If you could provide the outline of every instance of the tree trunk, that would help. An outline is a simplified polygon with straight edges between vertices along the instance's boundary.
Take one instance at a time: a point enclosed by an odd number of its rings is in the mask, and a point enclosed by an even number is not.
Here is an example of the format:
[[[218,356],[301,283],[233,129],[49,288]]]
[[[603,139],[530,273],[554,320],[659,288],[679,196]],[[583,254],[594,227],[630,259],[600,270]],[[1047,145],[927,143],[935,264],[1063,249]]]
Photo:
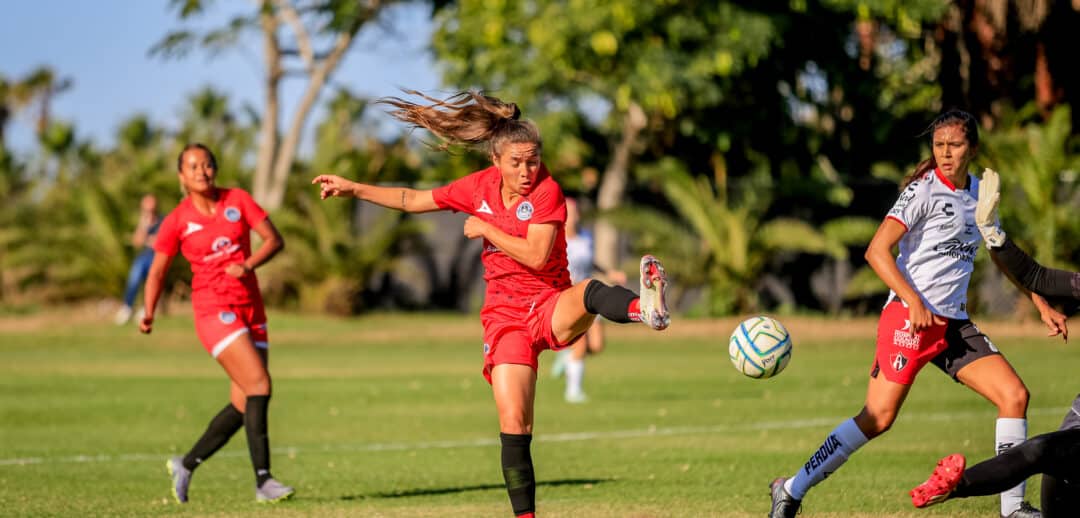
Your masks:
[[[262,206],[267,207],[270,201],[269,194],[270,180],[274,165],[274,158],[277,152],[280,113],[279,90],[280,81],[283,73],[281,62],[281,52],[277,37],[278,23],[272,9],[267,6],[268,2],[264,0],[260,16],[264,42],[264,64],[266,68],[264,87],[264,110],[260,124],[256,167],[253,182],[253,198]]]
[[[288,131],[277,150],[264,207],[271,211],[280,207],[283,203],[289,175],[302,135],[302,130],[318,96],[329,77],[339,64],[342,57],[352,43],[361,23],[357,22],[352,30],[343,32],[339,35],[332,51],[314,67],[310,75],[310,80],[293,117]]]
[[[623,199],[628,181],[629,166],[639,134],[644,128],[647,121],[645,113],[639,105],[632,102],[623,120],[622,135],[613,152],[612,158],[603,174],[598,194],[597,207],[601,213],[617,208]],[[597,221],[594,231],[594,252],[597,265],[605,269],[615,269],[619,265],[617,229],[613,225],[602,218]]]
[[[1045,44],[1041,41],[1036,44],[1036,58],[1034,74],[1036,103],[1044,119],[1048,119],[1059,98],[1058,92],[1055,87],[1053,78],[1049,64]]]

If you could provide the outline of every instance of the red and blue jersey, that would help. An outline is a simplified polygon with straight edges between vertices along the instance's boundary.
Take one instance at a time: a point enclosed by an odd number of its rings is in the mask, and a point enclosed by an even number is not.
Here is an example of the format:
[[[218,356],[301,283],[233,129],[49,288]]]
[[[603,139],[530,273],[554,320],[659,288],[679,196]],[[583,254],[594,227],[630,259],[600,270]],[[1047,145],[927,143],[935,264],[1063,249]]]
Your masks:
[[[213,214],[205,215],[195,208],[188,196],[162,220],[154,246],[154,251],[172,256],[180,252],[190,262],[192,273],[192,301],[194,306],[215,305],[240,305],[262,302],[255,273],[249,272],[239,279],[226,274],[225,267],[231,264],[240,264],[251,255],[250,230],[267,218],[267,213],[242,189],[218,189],[218,197]]]
[[[537,296],[549,290],[561,291],[571,285],[567,264],[565,228],[566,214],[566,203],[561,189],[543,165],[534,188],[527,196],[520,197],[511,206],[504,206],[501,190],[502,180],[498,167],[492,166],[459,179],[432,192],[434,200],[439,207],[469,214],[479,218],[511,236],[518,238],[526,238],[529,225],[553,223],[558,227],[553,246],[546,263],[539,269],[529,268],[507,255],[485,239],[481,260],[485,268],[484,278],[487,282],[484,310],[505,306],[529,310]]]

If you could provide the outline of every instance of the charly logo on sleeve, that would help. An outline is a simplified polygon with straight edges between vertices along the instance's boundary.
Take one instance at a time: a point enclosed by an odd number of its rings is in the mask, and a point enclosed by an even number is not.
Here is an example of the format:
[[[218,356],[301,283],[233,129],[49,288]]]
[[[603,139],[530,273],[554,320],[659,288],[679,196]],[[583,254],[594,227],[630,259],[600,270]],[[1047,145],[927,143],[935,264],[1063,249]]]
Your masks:
[[[534,211],[533,205],[529,201],[525,201],[520,204],[516,210],[516,216],[519,220],[524,221],[531,219]]]
[[[241,213],[239,209],[232,206],[227,206],[224,212],[224,216],[227,221],[232,222],[238,222],[241,217]]]

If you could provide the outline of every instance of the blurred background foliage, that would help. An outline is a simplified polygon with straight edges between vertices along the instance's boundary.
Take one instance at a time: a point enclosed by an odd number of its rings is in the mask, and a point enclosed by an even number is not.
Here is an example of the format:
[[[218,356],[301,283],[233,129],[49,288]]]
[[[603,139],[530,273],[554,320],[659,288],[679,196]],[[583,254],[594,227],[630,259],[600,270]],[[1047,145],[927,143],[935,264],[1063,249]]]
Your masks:
[[[944,109],[957,107],[978,115],[984,141],[975,171],[991,166],[1002,173],[1004,226],[1019,244],[1047,266],[1080,267],[1080,142],[1076,138],[1080,82],[1070,54],[1080,36],[1080,2],[1068,0],[913,0],[791,0],[787,2],[632,0],[437,0],[427,4],[435,29],[430,45],[447,91],[476,88],[515,102],[542,127],[545,161],[568,193],[584,201],[586,224],[595,228],[599,263],[634,271],[638,253],[655,253],[667,262],[681,310],[702,316],[759,311],[875,312],[885,286],[866,267],[862,252],[897,193],[897,181],[930,151],[925,126]],[[387,276],[399,275],[406,257],[425,256],[419,263],[435,269],[431,221],[394,212],[362,215],[355,201],[320,202],[308,179],[316,173],[334,173],[369,182],[430,188],[486,166],[486,157],[472,150],[438,154],[423,145],[431,137],[388,124],[381,108],[339,86],[328,86],[336,46],[322,54],[305,47],[304,34],[318,35],[350,52],[349,41],[364,23],[391,23],[379,16],[387,3],[258,1],[249,14],[201,36],[181,30],[167,33],[153,51],[177,60],[201,45],[212,53],[236,42],[229,30],[265,31],[264,55],[298,60],[323,117],[305,126],[306,112],[280,128],[277,99],[269,94],[263,106],[237,106],[212,84],[189,95],[178,126],[169,128],[136,113],[119,125],[111,147],[90,142],[71,123],[51,117],[48,103],[79,82],[45,66],[23,77],[0,76],[0,305],[17,306],[118,297],[134,250],[130,244],[140,195],[154,192],[168,209],[182,198],[174,175],[176,153],[187,142],[206,142],[219,157],[220,185],[246,187],[268,208],[287,241],[284,253],[258,272],[269,302],[294,309],[350,314],[385,306]],[[39,144],[32,152],[17,154],[3,144],[3,131],[17,113],[34,122]],[[416,306],[452,309],[467,307],[470,290],[442,287]],[[180,260],[169,274],[172,296],[183,299],[188,266]],[[204,1],[172,1],[179,23],[199,14]],[[313,131],[311,148],[295,152],[297,130]],[[293,29],[291,39],[267,20]]]

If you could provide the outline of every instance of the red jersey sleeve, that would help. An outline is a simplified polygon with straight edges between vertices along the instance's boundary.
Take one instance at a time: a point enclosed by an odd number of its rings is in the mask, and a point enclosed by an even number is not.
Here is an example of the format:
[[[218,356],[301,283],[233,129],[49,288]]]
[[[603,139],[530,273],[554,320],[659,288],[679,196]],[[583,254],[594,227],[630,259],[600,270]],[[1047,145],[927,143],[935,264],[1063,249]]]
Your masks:
[[[180,245],[180,234],[176,224],[177,220],[175,210],[167,215],[161,223],[158,230],[157,236],[154,241],[153,248],[155,252],[162,253],[170,256],[174,256],[178,253]]]
[[[565,223],[567,214],[565,198],[557,183],[549,178],[535,194],[531,198],[534,210],[530,224],[559,223]]]
[[[249,227],[253,228],[265,220],[268,216],[265,210],[255,202],[249,193],[241,189],[235,189],[240,208],[245,220]]]
[[[454,181],[446,185],[436,188],[432,190],[433,199],[440,209],[447,209],[459,212],[464,212],[472,215],[475,207],[473,206],[474,196],[479,178],[484,171],[480,171],[471,174]]]

